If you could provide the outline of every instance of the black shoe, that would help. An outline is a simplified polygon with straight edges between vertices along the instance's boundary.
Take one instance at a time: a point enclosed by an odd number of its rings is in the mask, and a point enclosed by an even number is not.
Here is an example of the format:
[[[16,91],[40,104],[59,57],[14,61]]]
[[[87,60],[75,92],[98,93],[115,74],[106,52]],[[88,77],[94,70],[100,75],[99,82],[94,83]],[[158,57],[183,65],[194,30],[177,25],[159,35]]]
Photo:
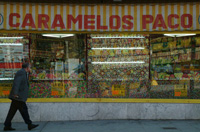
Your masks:
[[[28,126],[28,130],[31,130],[39,126],[40,125],[30,124]]]
[[[17,129],[13,129],[15,128],[5,126],[4,129],[4,131],[13,131]]]

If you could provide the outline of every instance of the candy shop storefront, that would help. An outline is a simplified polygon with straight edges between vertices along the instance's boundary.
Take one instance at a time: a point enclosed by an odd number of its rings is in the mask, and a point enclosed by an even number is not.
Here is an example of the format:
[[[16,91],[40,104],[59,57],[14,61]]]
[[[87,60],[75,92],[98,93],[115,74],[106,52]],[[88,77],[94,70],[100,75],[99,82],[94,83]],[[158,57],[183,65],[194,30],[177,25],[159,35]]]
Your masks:
[[[38,109],[31,114],[41,113],[47,117],[40,116],[33,118],[37,121],[50,120],[68,120],[70,115],[70,120],[111,119],[125,119],[130,115],[132,110],[140,116],[132,116],[131,119],[169,119],[187,119],[187,113],[178,107],[180,105],[187,108],[191,105],[200,103],[200,22],[200,3],[155,4],[117,5],[74,5],[62,4],[58,5],[46,4],[0,3],[0,107],[8,107],[10,102],[8,98],[15,73],[21,68],[22,62],[31,62],[32,71],[29,74],[30,87],[28,103],[30,107],[34,106]],[[172,108],[182,112],[179,117],[167,115],[161,112],[160,117],[156,112],[163,109],[160,105]],[[53,108],[60,117],[54,117],[52,113]],[[144,108],[149,108],[149,112],[146,116],[141,116],[145,114]],[[125,107],[125,114],[121,116],[120,111],[124,111],[122,107]],[[112,116],[103,116],[110,112]],[[119,112],[111,112],[117,108]],[[42,104],[45,108],[45,112],[42,110]],[[170,108],[166,110],[172,112]],[[95,114],[90,116],[91,112]],[[65,114],[69,116],[61,116]],[[105,107],[109,109],[102,109]]]

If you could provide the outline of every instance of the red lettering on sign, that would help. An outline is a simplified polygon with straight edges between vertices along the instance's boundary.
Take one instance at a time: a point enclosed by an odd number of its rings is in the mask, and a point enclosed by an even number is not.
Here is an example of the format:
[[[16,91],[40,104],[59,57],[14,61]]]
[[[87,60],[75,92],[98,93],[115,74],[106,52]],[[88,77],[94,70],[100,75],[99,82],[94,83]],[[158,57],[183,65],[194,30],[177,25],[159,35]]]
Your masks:
[[[133,17],[130,15],[126,15],[122,17],[122,21],[126,24],[128,25],[126,25],[121,26],[125,29],[132,29],[133,27],[133,22],[130,20],[133,20]]]
[[[101,16],[99,15],[97,15],[97,29],[108,29],[108,26],[102,26],[101,23]]]
[[[14,25],[13,20],[14,17],[19,18],[20,18],[20,14],[16,13],[11,13],[9,16],[9,25],[12,27],[19,27],[20,23],[15,23]]]
[[[95,20],[95,15],[85,15],[84,18],[84,29],[95,29],[95,26],[93,25],[90,24],[94,24],[95,23],[94,18]]]
[[[163,14],[158,14],[156,17],[155,21],[153,25],[153,29],[156,29],[157,27],[161,27],[165,29],[167,28],[166,23],[165,25],[164,19],[162,15]]]
[[[143,15],[142,18],[142,25],[143,29],[146,29],[146,25],[153,22],[153,16],[151,15]]]
[[[48,26],[49,16],[45,14],[39,14],[38,17],[38,28],[42,28],[42,23],[44,26],[44,27],[48,29],[49,27]]]
[[[56,14],[52,25],[51,28],[55,29],[53,28],[58,27],[59,27],[63,29],[65,29],[65,26],[61,15],[60,14]]]
[[[112,15],[111,17],[110,15],[110,28],[113,29],[119,29],[121,25],[121,21],[120,18],[121,20],[120,16],[116,15]],[[114,25],[114,19],[116,19],[116,25]]]
[[[32,15],[33,14],[26,14],[26,15],[23,22],[21,27],[24,28],[27,26],[31,26],[32,28],[36,28]]]
[[[171,28],[178,28],[179,26],[179,24],[174,24],[173,26],[172,22],[173,18],[179,19],[178,18],[180,17],[176,14],[170,14],[168,17],[168,26]]]
[[[191,28],[192,26],[192,15],[190,14],[183,14],[181,17],[181,26],[184,28]],[[188,24],[186,24],[186,18],[188,20]]]
[[[67,26],[68,29],[71,29],[71,23],[72,21],[75,25],[78,21],[79,25],[79,27],[78,25],[79,29],[82,29],[82,15],[78,15],[75,19],[72,15],[68,15],[67,20],[68,24],[67,22],[68,25]]]

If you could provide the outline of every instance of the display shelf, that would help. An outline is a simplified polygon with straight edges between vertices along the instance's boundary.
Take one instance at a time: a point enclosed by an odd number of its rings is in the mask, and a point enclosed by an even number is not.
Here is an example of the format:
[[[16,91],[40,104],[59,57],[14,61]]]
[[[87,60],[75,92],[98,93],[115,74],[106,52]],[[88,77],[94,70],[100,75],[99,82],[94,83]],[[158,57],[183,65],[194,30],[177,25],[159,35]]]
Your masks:
[[[85,81],[82,79],[31,79],[34,81]]]

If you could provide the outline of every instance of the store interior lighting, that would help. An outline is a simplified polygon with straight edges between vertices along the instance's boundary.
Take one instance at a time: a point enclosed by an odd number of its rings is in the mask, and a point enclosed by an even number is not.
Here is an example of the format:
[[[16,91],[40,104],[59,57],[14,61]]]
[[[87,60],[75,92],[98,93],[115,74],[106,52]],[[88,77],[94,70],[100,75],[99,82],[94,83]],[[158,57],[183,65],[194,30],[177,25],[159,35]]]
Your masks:
[[[103,47],[101,48],[90,48],[93,50],[115,50],[119,49],[124,50],[129,50],[134,49],[135,50],[140,49],[138,50],[142,49],[146,49],[142,47],[129,47],[125,48],[127,47],[123,47],[109,48]]]
[[[49,37],[59,38],[70,37],[74,36],[74,34],[42,34],[42,36]]]
[[[18,46],[22,46],[24,44],[20,43],[0,43],[0,45],[5,45]]]
[[[142,64],[146,62],[143,61],[134,61],[130,62],[92,62],[92,64]]]
[[[0,39],[23,39],[23,37],[0,37]]]
[[[14,78],[0,78],[0,80],[14,80]]]
[[[138,36],[128,37],[124,37],[123,36],[119,37],[91,37],[95,39],[96,38],[144,38],[146,37]]]
[[[164,36],[175,37],[180,37],[189,36],[193,36],[197,34],[164,34]]]

